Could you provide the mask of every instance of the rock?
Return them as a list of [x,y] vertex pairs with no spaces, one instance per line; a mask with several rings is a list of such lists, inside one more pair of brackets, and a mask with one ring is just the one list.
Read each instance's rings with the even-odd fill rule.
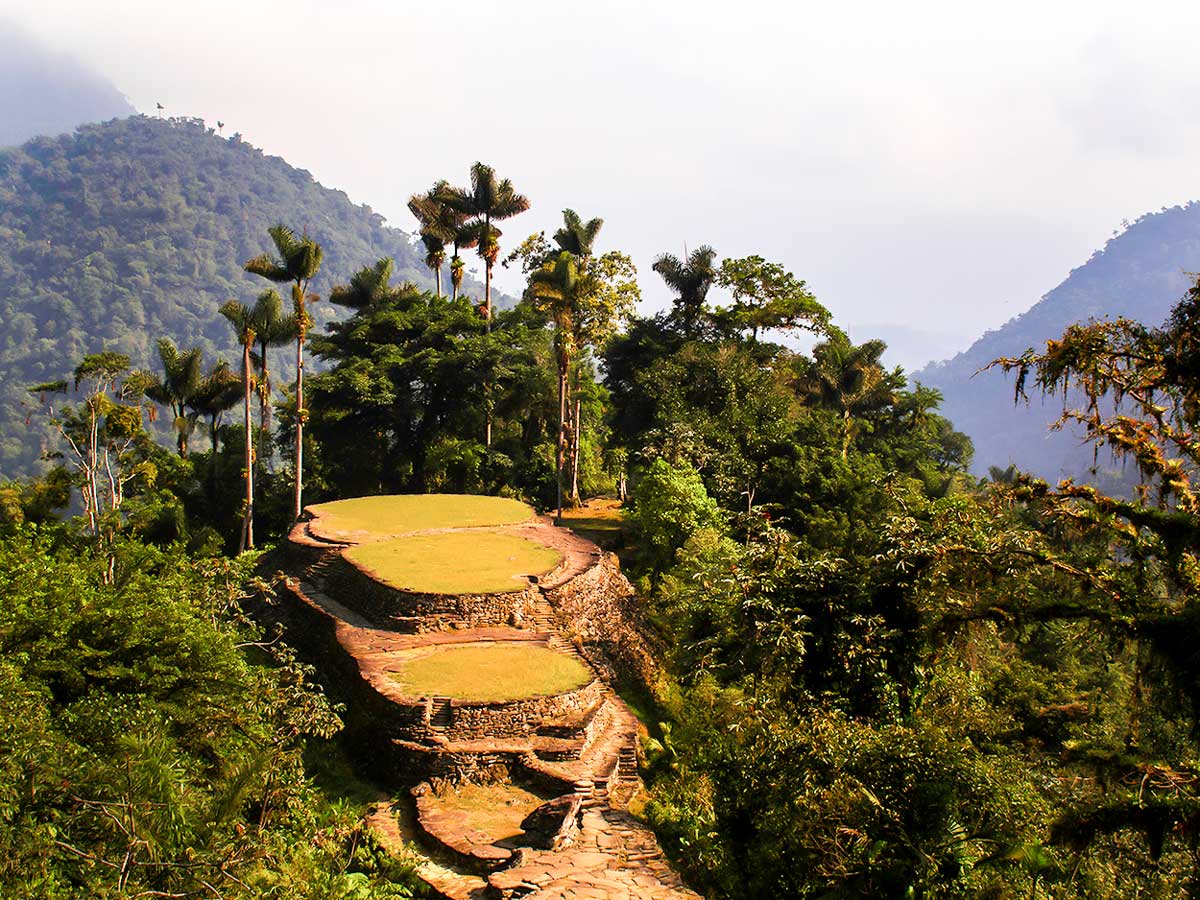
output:
[[531,812],[521,823],[521,827],[525,834],[523,842],[529,846],[540,849],[558,850],[573,843],[579,832],[582,807],[582,798],[577,794],[567,794],[546,802]]

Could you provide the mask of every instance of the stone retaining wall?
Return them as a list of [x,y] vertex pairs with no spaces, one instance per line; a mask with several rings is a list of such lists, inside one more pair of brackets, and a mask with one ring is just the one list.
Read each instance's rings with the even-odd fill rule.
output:
[[380,628],[407,633],[494,626],[520,627],[530,620],[536,595],[534,588],[502,593],[458,595],[435,594],[405,591],[382,583],[343,555],[339,554],[330,563],[326,577],[328,592],[347,607],[364,616]]
[[649,644],[639,628],[640,616],[635,590],[621,572],[619,560],[614,553],[605,553],[596,565],[560,587],[546,590],[545,595],[582,653],[599,673],[608,680],[635,684],[649,689],[656,679],[657,665]]
[[601,698],[600,682],[594,680],[581,688],[560,694],[486,703],[457,700],[451,700],[451,722],[443,733],[450,740],[472,740],[488,738],[529,737],[544,719],[578,715],[599,703]]

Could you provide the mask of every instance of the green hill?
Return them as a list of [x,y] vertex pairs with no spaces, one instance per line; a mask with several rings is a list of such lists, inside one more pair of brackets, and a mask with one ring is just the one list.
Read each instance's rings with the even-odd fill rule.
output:
[[[969,349],[946,362],[931,364],[911,377],[942,391],[945,398],[941,412],[974,441],[976,474],[985,474],[989,465],[1004,467],[1011,463],[1048,479],[1085,475],[1094,462],[1091,450],[1082,445],[1078,432],[1047,432],[1062,408],[1061,399],[1032,397],[1030,404],[1013,405],[1013,383],[997,370],[976,373],[997,357],[1018,355],[1031,346],[1043,347],[1046,340],[1060,336],[1066,326],[1079,321],[1125,316],[1153,325],[1161,324],[1196,277],[1187,274],[1200,271],[1200,203],[1193,202],[1143,216],[1115,237],[1025,313],[977,340]],[[1102,456],[1098,461],[1102,469],[1111,468],[1111,462]],[[1115,471],[1099,477],[1119,477]]]
[[[312,176],[233,137],[223,139],[198,119],[163,120],[139,116],[81,127],[74,135],[34,139],[21,147],[0,151],[0,476],[12,477],[32,471],[41,438],[24,427],[24,386],[63,377],[83,353],[107,348],[131,355],[136,365],[152,365],[156,339],[167,335],[181,345],[202,345],[210,362],[218,355],[237,359],[231,328],[216,310],[229,297],[250,302],[267,284],[241,271],[243,261],[270,248],[266,229],[277,221],[305,230],[323,245],[326,259],[313,289],[322,296],[357,269],[385,255],[396,259],[396,277],[431,286],[431,277],[408,233],[386,226],[380,215],[317,183]],[[322,302],[314,310],[318,328],[343,311]],[[284,379],[292,377],[282,352],[274,366]]]

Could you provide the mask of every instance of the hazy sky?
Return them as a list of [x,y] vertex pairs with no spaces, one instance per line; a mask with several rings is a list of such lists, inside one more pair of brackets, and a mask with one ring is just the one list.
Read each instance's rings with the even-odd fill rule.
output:
[[[14,18],[49,45],[84,56],[147,113],[160,101],[171,115],[198,115],[303,168],[409,229],[405,198],[441,177],[462,182],[473,160],[486,160],[532,199],[534,210],[504,226],[507,241],[555,224],[564,205],[607,220],[600,244],[633,253],[649,304],[664,305],[667,293],[649,267],[656,253],[711,243],[723,257],[757,252],[792,268],[860,339],[877,330],[903,344],[903,328],[940,337],[944,357],[1031,305],[1092,253],[1128,217],[1200,197],[1200,56],[1194,48],[1200,4],[1125,2],[894,3],[639,2],[555,3],[515,0],[432,4],[377,0],[169,3],[140,0],[29,3],[0,0],[0,15]],[[500,284],[519,288],[511,272]]]

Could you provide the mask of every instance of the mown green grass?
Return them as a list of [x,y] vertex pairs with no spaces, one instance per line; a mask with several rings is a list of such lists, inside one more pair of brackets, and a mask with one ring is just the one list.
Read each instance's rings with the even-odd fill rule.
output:
[[476,531],[414,535],[354,546],[347,551],[348,557],[385,583],[399,589],[425,593],[463,594],[494,593],[521,590],[526,584],[518,575],[542,575],[558,565],[562,558],[559,552],[522,537],[510,534]]
[[503,701],[564,692],[588,683],[593,675],[578,659],[530,642],[496,642],[492,643],[442,646],[407,661],[391,676],[409,696],[443,696],[477,702]]
[[527,521],[535,515],[531,507],[514,499],[490,496],[443,494],[395,495],[364,497],[313,505],[309,510],[321,519],[317,530],[326,536],[388,535],[440,528],[503,525]]

